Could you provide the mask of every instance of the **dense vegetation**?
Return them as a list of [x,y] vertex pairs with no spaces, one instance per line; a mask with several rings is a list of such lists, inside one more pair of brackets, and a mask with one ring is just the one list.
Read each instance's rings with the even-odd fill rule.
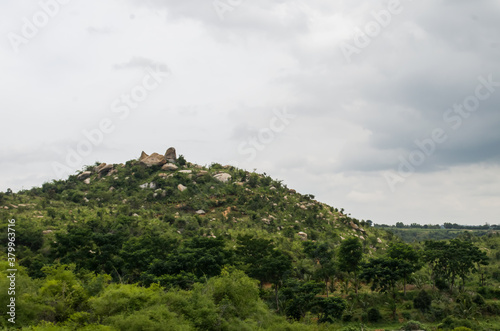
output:
[[374,224],[375,227],[384,229],[393,233],[404,241],[409,243],[421,241],[430,239],[437,240],[451,239],[456,238],[462,235],[469,236],[467,235],[481,236],[489,234],[492,231],[496,231],[500,230],[500,225],[486,223],[483,225],[461,225],[454,223],[444,222],[443,225],[435,224],[424,224],[424,225],[413,223],[407,225],[402,222],[397,222],[395,225],[391,226],[384,224]]
[[[89,184],[77,175],[17,193],[9,191],[0,194],[1,231],[7,232],[7,220],[16,219],[16,254],[18,266],[16,300],[16,324],[9,323],[7,314],[0,319],[1,326],[38,330],[66,329],[107,330],[342,330],[392,329],[500,330],[500,286],[500,236],[492,229],[480,238],[468,232],[448,241],[423,240],[406,244],[391,232],[372,226],[371,222],[353,219],[337,209],[314,200],[314,196],[298,194],[282,183],[267,176],[217,164],[205,168],[178,158],[178,170],[163,171],[157,166],[147,167],[134,160],[114,167],[107,173],[95,171],[98,164],[84,169],[91,172]],[[1,289],[8,288],[6,249],[2,252]],[[2,289],[0,301],[4,308],[10,298]],[[219,173],[231,174],[227,183],[216,178]],[[2,245],[7,247],[7,236],[2,236]]]

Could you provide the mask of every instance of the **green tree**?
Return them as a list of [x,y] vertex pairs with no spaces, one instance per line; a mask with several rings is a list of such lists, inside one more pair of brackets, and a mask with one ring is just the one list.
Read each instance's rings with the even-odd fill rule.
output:
[[320,244],[315,242],[307,241],[303,242],[304,252],[313,260],[316,267],[315,273],[315,277],[325,282],[326,295],[328,298],[328,283],[335,272],[334,251],[329,248],[328,244],[324,243]]
[[387,254],[389,258],[394,259],[400,260],[406,262],[405,268],[401,270],[403,277],[403,284],[404,294],[406,297],[406,286],[408,279],[413,273],[417,271],[422,267],[419,261],[419,256],[417,252],[409,244],[403,243],[391,243],[388,250]]
[[399,280],[403,279],[405,274],[410,267],[409,263],[403,260],[388,258],[390,257],[383,257],[381,258],[373,259],[363,265],[362,272],[359,278],[363,279],[368,283],[372,283],[371,288],[372,290],[387,293],[391,293],[393,301],[391,305],[393,309],[393,317],[395,320],[396,314],[396,284]]
[[[358,294],[358,286],[357,282],[358,274],[360,269],[362,257],[362,245],[359,239],[352,237],[354,238],[349,238],[343,241],[342,242],[339,248],[338,257],[338,269],[353,275],[354,281],[355,293]],[[346,285],[348,281],[346,278]]]

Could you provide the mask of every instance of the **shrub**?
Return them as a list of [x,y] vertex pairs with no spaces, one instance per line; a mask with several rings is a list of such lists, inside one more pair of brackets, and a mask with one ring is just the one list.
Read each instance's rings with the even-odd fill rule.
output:
[[459,327],[464,327],[471,328],[473,327],[471,322],[467,320],[463,319],[458,319],[452,316],[449,316],[444,319],[443,319],[441,324],[438,327],[443,329],[452,330]]
[[428,312],[431,307],[432,299],[428,293],[424,290],[422,290],[413,301],[414,308],[419,310],[423,312]]
[[370,322],[375,323],[381,320],[382,317],[379,310],[376,308],[370,308],[368,311],[367,315],[369,323]]
[[420,330],[426,330],[422,324],[420,322],[416,321],[408,321],[407,323],[402,326],[401,330],[405,331]]
[[484,305],[485,303],[485,301],[483,297],[479,294],[475,295],[472,301],[476,304],[480,306]]

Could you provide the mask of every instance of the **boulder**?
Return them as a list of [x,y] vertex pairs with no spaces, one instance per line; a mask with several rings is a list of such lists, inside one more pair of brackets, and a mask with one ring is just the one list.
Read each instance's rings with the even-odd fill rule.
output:
[[177,188],[180,189],[178,190],[182,192],[187,189],[187,187],[181,184],[179,184]]
[[84,183],[88,185],[89,183],[90,185],[90,178],[88,178],[84,180]]
[[90,177],[91,173],[91,171],[85,171],[83,172],[77,176],[77,179],[81,180],[85,180],[85,179]]
[[171,148],[168,148],[164,156],[167,162],[173,163],[176,162],[177,158],[176,155],[176,151],[174,147],[169,147]]
[[160,166],[165,164],[167,162],[166,161],[165,157],[157,153],[154,153],[149,156],[141,160],[140,159],[140,163],[146,165],[147,167],[156,166]]
[[307,234],[304,232],[299,232],[297,233],[301,240],[305,240],[303,241],[307,240]]
[[205,211],[200,209],[201,210],[196,211],[196,214],[200,215],[204,215],[206,212]]
[[139,161],[141,161],[146,158],[150,156],[147,154],[146,154],[143,150],[139,159]]
[[214,174],[214,178],[220,181],[220,182],[227,183],[232,178],[230,174],[226,173],[219,173],[215,175]]
[[170,171],[174,171],[178,169],[178,168],[175,164],[167,163],[168,164],[164,164],[161,169],[164,170]]
[[192,173],[192,170],[180,170],[179,173],[190,174]]
[[102,163],[100,164],[94,168],[94,170],[97,174],[98,173],[108,164],[104,163]]
[[107,173],[113,169],[113,164],[104,164],[106,165],[102,167],[97,171],[99,173],[97,174],[103,175]]

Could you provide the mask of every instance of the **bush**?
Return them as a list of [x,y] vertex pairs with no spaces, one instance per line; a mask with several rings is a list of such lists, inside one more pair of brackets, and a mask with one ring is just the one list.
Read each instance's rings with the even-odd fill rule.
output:
[[428,293],[424,290],[422,290],[413,301],[414,308],[419,310],[423,312],[428,312],[431,307],[432,299]]
[[346,302],[342,298],[332,297],[323,298],[319,301],[319,305],[321,309],[323,314],[319,320],[320,323],[328,322],[332,322],[337,319],[340,319],[344,310],[346,307]]
[[475,295],[472,301],[476,304],[480,306],[484,305],[485,303],[485,301],[483,297],[479,294]]
[[452,330],[456,328],[461,327],[471,328],[473,327],[471,322],[467,320],[463,319],[458,319],[452,316],[447,316],[438,327],[442,329],[448,330]]
[[370,322],[375,323],[381,320],[382,318],[382,317],[379,310],[376,308],[370,308],[368,311],[367,315],[369,323]]
[[402,326],[401,330],[405,331],[420,330],[426,330],[422,324],[420,322],[416,321],[408,321],[407,323]]

